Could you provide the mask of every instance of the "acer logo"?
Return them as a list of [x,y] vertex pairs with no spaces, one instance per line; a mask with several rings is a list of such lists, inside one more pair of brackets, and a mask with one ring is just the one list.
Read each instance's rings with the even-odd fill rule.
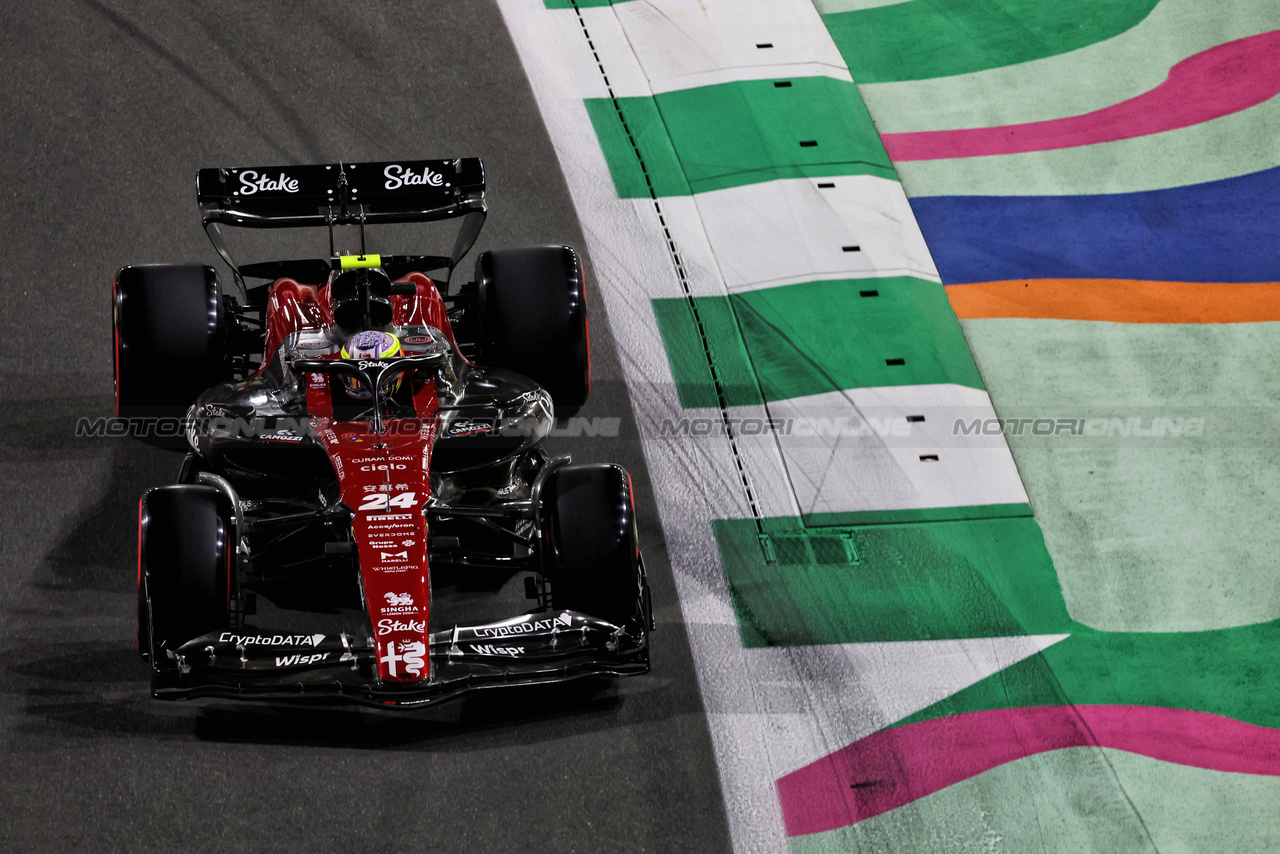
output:
[[258,172],[251,170],[246,170],[240,173],[241,189],[237,191],[239,195],[251,195],[261,191],[281,191],[291,193],[296,193],[300,187],[298,181],[282,173],[274,180],[267,176],[259,176]]
[[386,190],[394,190],[404,186],[418,185],[434,187],[440,187],[444,183],[442,175],[434,172],[428,167],[424,166],[421,174],[417,174],[398,164],[390,164],[384,170],[384,175],[387,179],[384,185]]
[[415,620],[404,621],[387,618],[379,620],[378,627],[378,635],[384,635],[394,632],[411,632],[420,633],[424,632],[426,628],[426,624],[425,620],[413,621]]

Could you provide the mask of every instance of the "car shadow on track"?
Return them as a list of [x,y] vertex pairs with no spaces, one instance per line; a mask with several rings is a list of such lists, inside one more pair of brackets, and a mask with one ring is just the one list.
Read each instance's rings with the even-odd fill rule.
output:
[[646,722],[681,713],[665,694],[665,684],[648,684],[648,680],[591,679],[557,685],[490,690],[427,709],[386,711],[355,706],[249,703],[238,704],[215,700],[164,702],[151,699],[146,680],[146,667],[134,650],[101,644],[59,644],[55,654],[11,664],[4,673],[5,693],[26,695],[25,714],[13,724],[23,735],[68,737],[88,733],[157,739],[347,748],[467,752],[510,745],[544,742]]
[[195,721],[195,734],[204,740],[357,748],[417,748],[430,751],[467,751],[500,743],[544,741],[617,725],[624,701],[616,689],[605,681],[485,692],[432,709],[409,711],[385,711],[357,708],[245,705],[210,705],[203,708]]

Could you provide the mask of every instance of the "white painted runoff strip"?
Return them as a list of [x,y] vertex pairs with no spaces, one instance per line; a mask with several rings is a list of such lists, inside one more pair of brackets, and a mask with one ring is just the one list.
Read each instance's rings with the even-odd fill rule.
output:
[[[536,0],[498,0],[566,177],[584,233],[597,291],[602,295],[615,337],[644,449],[701,690],[750,715],[708,715],[733,846],[739,853],[788,851],[773,771],[765,744],[764,713],[738,631],[711,523],[728,512],[741,512],[741,484],[726,481],[722,461],[731,458],[726,437],[710,438],[697,448],[686,440],[657,440],[662,420],[684,418],[649,302],[654,287],[667,297],[681,290],[652,202],[618,200],[571,70],[582,65],[570,57],[587,49],[583,34],[561,24],[575,13],[547,10]],[[690,231],[686,230],[678,245],[682,258]],[[786,482],[780,459],[775,469],[778,482]],[[720,446],[709,463],[707,444]],[[672,615],[657,614],[660,624],[672,622]]]
[[821,76],[853,82],[847,67],[810,0],[640,0],[615,5],[613,9],[655,93],[747,80]]
[[913,2],[913,0],[811,0],[821,14],[833,14],[852,11],[862,11],[873,8],[892,5],[898,5],[904,2]]
[[[719,261],[707,237],[700,211],[694,196],[673,196],[660,199],[664,224],[679,247],[690,296],[698,297],[725,297],[726,291]],[[650,217],[654,217],[652,200],[645,199],[634,202],[638,210],[647,210]],[[674,281],[674,286],[660,295],[667,297],[680,297],[685,295]]]
[[768,403],[769,414],[782,426],[777,436],[795,498],[804,514],[937,508],[1024,503],[1028,500],[1009,449],[1001,435],[975,436],[960,431],[956,424],[994,424],[996,416],[986,392],[954,384],[939,384],[836,391]]
[[941,281],[899,181],[867,175],[824,178],[783,179],[696,194],[695,199],[701,219],[728,290],[736,292],[811,281],[894,276],[912,276],[936,282]]
[[[568,44],[574,40],[583,41],[582,50],[564,51],[557,61],[565,63],[565,78],[570,88],[564,92],[578,99],[618,97],[649,97],[653,92],[612,7],[604,6],[552,11],[545,15],[544,34],[552,39],[554,44]],[[608,87],[601,73],[597,57],[608,57]],[[584,23],[595,51],[588,49],[584,35]]]

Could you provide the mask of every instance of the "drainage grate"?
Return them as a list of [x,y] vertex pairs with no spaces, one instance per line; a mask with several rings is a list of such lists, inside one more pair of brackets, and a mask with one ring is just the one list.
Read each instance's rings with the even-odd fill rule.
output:
[[760,534],[759,539],[767,563],[782,565],[852,566],[858,564],[860,560],[851,533],[834,533]]

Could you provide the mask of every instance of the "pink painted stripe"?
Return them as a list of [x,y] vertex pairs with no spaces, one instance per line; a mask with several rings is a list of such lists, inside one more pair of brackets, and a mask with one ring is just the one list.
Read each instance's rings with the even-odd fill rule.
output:
[[1110,107],[1075,117],[1016,125],[972,129],[886,134],[882,138],[891,160],[898,162],[982,156],[1068,148],[1149,135],[1201,123],[1252,107],[1280,93],[1280,30],[1227,42],[1174,64],[1166,80],[1154,89]]
[[896,808],[1008,762],[1040,753],[1077,746],[1099,746],[1123,750],[1178,764],[1220,771],[1280,776],[1280,731],[1209,713],[1155,707],[1109,706],[1051,706],[972,712],[925,721],[877,732],[777,780],[777,785],[788,836],[825,832],[849,825]]

